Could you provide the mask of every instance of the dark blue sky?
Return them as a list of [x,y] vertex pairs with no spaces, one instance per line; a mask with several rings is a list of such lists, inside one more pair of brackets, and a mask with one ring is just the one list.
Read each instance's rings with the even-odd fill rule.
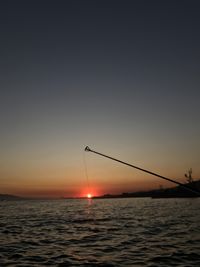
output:
[[[83,175],[80,169],[82,148],[87,144],[114,155],[118,155],[131,162],[137,161],[140,166],[148,166],[173,177],[181,176],[190,167],[194,167],[194,175],[200,176],[199,162],[200,150],[200,128],[199,121],[200,107],[199,103],[200,95],[200,48],[200,6],[199,1],[78,1],[22,1],[2,1],[0,8],[1,41],[0,46],[0,115],[1,131],[0,135],[1,151],[1,165],[0,180],[6,192],[20,183],[35,188],[33,177],[46,181],[52,173],[52,180],[58,177],[58,192],[62,182],[69,192],[75,192],[75,188]],[[112,180],[109,175],[113,170],[108,168],[103,175]],[[96,179],[101,183],[102,175],[95,174]],[[126,182],[120,184],[119,191],[126,187]],[[73,177],[77,178],[77,183],[71,184]],[[123,178],[124,168],[117,179]],[[132,177],[138,177],[139,173],[131,173]],[[92,164],[97,169],[102,167],[97,165]],[[38,170],[44,169],[41,174]],[[49,171],[50,165],[53,170]]]

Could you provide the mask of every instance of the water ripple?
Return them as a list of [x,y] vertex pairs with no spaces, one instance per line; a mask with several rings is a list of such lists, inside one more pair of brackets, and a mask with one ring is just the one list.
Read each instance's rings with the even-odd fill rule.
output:
[[0,202],[0,266],[22,267],[39,266],[104,266],[112,267],[133,266],[146,266],[150,267],[157,266],[174,266],[187,267],[200,266],[200,256],[199,252],[200,242],[199,230],[200,226],[199,199],[164,199],[160,200],[146,199],[110,199],[106,200],[95,200],[91,202],[84,200],[34,201],[8,201]]

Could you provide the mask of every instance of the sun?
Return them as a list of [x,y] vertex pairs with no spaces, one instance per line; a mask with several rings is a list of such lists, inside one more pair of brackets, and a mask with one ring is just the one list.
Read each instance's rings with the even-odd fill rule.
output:
[[92,196],[89,192],[87,195],[88,200],[89,199],[93,197]]

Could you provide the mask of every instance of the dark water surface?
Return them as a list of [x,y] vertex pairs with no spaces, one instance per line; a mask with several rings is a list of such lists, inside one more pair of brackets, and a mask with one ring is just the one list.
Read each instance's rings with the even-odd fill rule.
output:
[[183,266],[187,267],[200,266],[200,199],[136,199],[132,198],[130,199],[114,199],[94,200],[90,201],[86,200],[28,201],[4,201],[0,202],[0,266],[105,266]]

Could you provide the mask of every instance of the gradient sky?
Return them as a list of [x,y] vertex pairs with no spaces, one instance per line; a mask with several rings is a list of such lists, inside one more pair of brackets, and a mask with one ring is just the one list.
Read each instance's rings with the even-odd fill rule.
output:
[[88,192],[84,163],[84,155],[86,161],[90,187],[93,194],[130,192],[174,185],[90,153],[83,152],[85,146],[89,145],[93,149],[158,173],[181,182],[185,180],[184,173],[192,166],[194,179],[200,177],[200,60],[200,4],[198,0],[163,1],[89,0],[57,1],[0,1],[0,30],[1,36],[0,51],[0,192],[25,196],[82,196]]

